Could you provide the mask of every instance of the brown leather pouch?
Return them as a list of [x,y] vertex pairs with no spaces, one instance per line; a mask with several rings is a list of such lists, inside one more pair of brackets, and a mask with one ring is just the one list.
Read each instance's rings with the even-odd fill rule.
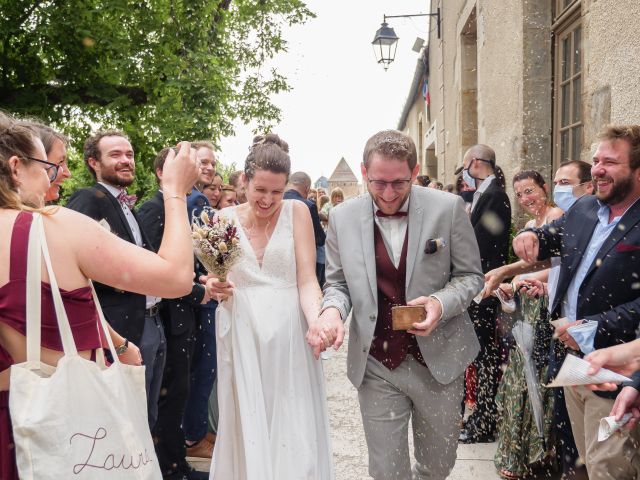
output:
[[407,330],[411,329],[414,323],[424,321],[426,318],[426,312],[423,305],[419,305],[415,306],[396,306],[392,307],[392,330]]

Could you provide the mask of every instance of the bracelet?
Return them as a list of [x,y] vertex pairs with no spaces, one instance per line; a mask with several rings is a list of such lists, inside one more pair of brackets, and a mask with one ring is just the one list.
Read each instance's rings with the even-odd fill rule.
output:
[[172,194],[174,195],[165,194],[164,197],[164,201],[166,201],[170,199],[178,199],[184,201],[186,204],[186,198],[183,194],[182,196],[180,195]]
[[119,356],[123,355],[127,350],[128,348],[128,343],[129,345],[128,339],[125,339],[125,342],[121,345],[116,347],[115,350],[116,354]]

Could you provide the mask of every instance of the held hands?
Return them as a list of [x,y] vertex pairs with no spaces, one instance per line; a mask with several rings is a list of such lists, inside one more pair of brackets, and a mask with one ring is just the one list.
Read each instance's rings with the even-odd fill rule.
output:
[[236,286],[230,281],[223,282],[217,277],[212,275],[200,277],[200,282],[205,284],[206,292],[205,298],[207,295],[210,299],[214,299],[220,302],[226,300],[233,294],[233,289]]
[[423,305],[426,312],[426,319],[421,322],[417,322],[413,324],[413,328],[408,330],[407,332],[418,336],[428,336],[437,326],[442,316],[442,306],[440,302],[433,297],[428,297],[422,296],[408,302],[406,304],[410,306],[419,305]]
[[345,329],[339,311],[335,308],[326,308],[319,317],[316,322],[310,325],[309,329],[306,336],[307,343],[312,347],[314,356],[317,360],[321,352],[333,345],[334,350],[338,350],[344,341]]
[[513,242],[513,249],[515,254],[524,261],[528,263],[533,263],[538,260],[539,248],[539,240],[536,234],[532,232],[523,232],[514,237]]
[[573,338],[567,331],[570,327],[583,323],[583,320],[577,320],[560,327],[555,327],[554,337],[558,339],[568,348],[575,351],[580,351],[580,348],[576,342]]

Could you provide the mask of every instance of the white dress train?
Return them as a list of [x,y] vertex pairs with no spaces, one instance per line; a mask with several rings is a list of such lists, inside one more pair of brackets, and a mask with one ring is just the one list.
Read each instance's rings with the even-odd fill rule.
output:
[[236,286],[232,297],[219,305],[216,315],[218,372],[219,425],[210,476],[214,480],[330,480],[334,478],[332,463],[325,389],[321,361],[315,360],[305,338],[307,322],[301,308],[297,285],[292,213],[294,200],[285,200],[273,233],[265,249],[261,266],[240,224],[234,207],[222,210],[221,214],[233,217],[238,224],[243,256],[232,269],[228,277]]

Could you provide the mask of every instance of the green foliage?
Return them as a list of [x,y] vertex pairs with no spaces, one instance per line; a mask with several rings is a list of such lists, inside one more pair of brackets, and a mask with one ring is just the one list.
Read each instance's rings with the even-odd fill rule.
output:
[[[282,37],[282,26],[304,22],[313,15],[301,0],[0,0],[0,107],[14,114],[35,116],[58,127],[71,137],[73,149],[80,151],[84,139],[98,127],[121,129],[129,135],[136,152],[138,195],[143,197],[156,187],[150,167],[158,150],[181,140],[217,139],[232,133],[232,120],[256,121],[260,130],[266,130],[280,118],[280,110],[269,100],[273,95],[288,89],[286,79],[266,66],[269,59],[286,50],[286,42]],[[71,167],[75,177],[64,189],[64,194],[93,182],[75,151]]]
[[218,162],[216,166],[216,170],[222,177],[225,184],[229,184],[229,175],[238,169],[235,162],[233,162],[229,165],[225,165]]

